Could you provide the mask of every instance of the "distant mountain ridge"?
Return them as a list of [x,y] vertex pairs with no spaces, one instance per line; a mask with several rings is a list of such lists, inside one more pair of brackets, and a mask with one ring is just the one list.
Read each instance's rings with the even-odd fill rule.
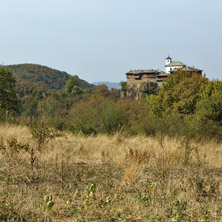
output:
[[[35,64],[19,64],[17,65],[7,65],[7,66],[14,76],[16,78],[17,82],[23,82],[28,83],[40,88],[46,89],[63,90],[66,82],[72,75],[68,74],[68,73],[44,66]],[[79,82],[79,86],[83,89],[91,89],[95,88],[95,86],[81,79],[77,76],[76,77],[78,78]]]
[[102,85],[103,84],[107,86],[110,91],[111,88],[120,89],[121,89],[121,84],[116,82],[110,82],[104,81],[106,82],[94,82],[91,84],[97,85],[95,86]]

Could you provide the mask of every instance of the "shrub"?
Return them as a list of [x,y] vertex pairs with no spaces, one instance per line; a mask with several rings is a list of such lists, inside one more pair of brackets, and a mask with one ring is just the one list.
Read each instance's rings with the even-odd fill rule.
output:
[[37,143],[37,148],[40,150],[44,144],[47,144],[50,140],[60,137],[64,135],[60,133],[51,128],[48,127],[44,121],[39,121],[41,122],[35,122],[28,125],[30,129],[33,138]]
[[74,132],[81,132],[84,134],[93,134],[102,133],[111,134],[119,130],[126,124],[127,120],[123,111],[121,107],[118,103],[116,104],[110,99],[104,99],[100,100],[97,100],[81,103],[74,107],[72,111],[71,117],[72,125],[71,130]]

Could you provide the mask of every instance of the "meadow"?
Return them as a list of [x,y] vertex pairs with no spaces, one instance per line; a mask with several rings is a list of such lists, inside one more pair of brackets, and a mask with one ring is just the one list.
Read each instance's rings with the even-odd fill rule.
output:
[[[141,97],[138,101],[134,98],[138,92],[136,86],[130,89],[126,82],[121,82],[121,89],[108,89],[106,85],[94,86],[76,76],[38,65],[23,64],[9,67],[0,66],[0,221],[41,222],[62,221],[66,222],[109,221],[130,221],[153,222],[157,221],[200,222],[222,221],[222,167],[222,81],[216,80],[210,80],[204,75],[179,69],[167,77],[161,88],[155,84],[140,92]],[[131,90],[135,91],[129,95]]]
[[81,222],[92,221],[142,221],[146,222],[157,221],[222,221],[222,144],[214,141],[199,143],[181,138],[179,140],[158,134],[152,137],[146,137],[141,135],[126,137],[119,133],[110,136],[104,135],[97,135],[87,136],[65,132],[52,136],[48,135],[40,142],[34,135],[28,127],[9,124],[1,124],[0,129],[0,221],[65,221]]

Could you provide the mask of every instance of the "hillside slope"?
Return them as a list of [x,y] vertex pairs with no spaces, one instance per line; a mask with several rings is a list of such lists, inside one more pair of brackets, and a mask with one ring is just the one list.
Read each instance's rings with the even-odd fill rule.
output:
[[[71,75],[65,72],[50,68],[45,66],[34,64],[20,64],[16,65],[11,65],[7,66],[13,74],[17,81],[19,82],[23,82],[30,83],[35,86],[45,89],[51,89],[60,90],[64,88],[66,82],[71,76]],[[79,77],[78,76],[79,82],[79,86],[84,89],[93,89],[95,86],[83,80],[79,79]]]

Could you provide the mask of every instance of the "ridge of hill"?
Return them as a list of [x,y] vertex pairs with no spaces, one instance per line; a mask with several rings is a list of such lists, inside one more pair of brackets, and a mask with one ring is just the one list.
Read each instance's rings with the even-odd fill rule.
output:
[[103,84],[107,86],[110,91],[111,88],[120,89],[121,89],[121,84],[116,82],[110,82],[107,81],[103,82],[95,82],[91,83],[97,86],[99,85],[103,85]]
[[[64,89],[64,88],[66,81],[73,76],[63,71],[60,71],[49,67],[36,64],[19,64],[17,65],[7,65],[7,66],[14,76],[16,78],[17,82],[29,83],[37,87],[45,89],[49,89],[60,90]],[[79,81],[79,86],[83,89],[91,89],[95,88],[95,86],[81,79],[77,76],[76,76]]]

